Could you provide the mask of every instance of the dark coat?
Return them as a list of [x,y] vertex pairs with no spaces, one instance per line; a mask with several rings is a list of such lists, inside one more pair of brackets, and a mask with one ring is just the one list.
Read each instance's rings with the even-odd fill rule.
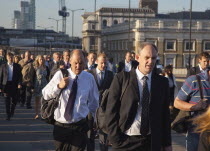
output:
[[[134,69],[129,72],[130,76],[129,83],[127,87],[121,101],[120,99],[122,87],[123,76],[123,72],[118,73],[115,77],[111,85],[107,104],[106,111],[106,118],[108,133],[109,138],[113,146],[118,146],[123,140],[124,134],[131,126],[134,120],[137,113],[138,106],[140,105],[140,95],[137,78],[136,72]],[[168,98],[169,92],[169,88],[168,81],[166,78],[156,74],[153,72],[151,83],[151,89],[150,110],[150,114],[151,136],[151,143],[152,151],[160,151],[162,146],[171,146],[171,134],[170,123],[169,102]]]
[[[120,62],[119,61],[119,66],[117,70],[117,74],[118,73],[124,70],[125,66],[125,60],[124,60]],[[139,64],[136,60],[132,60],[131,62],[132,66],[131,69],[136,69]]]
[[[21,85],[22,80],[21,67],[19,64],[13,63],[13,76],[12,81],[14,86],[17,87],[19,83]],[[8,64],[6,63],[7,64],[2,64],[0,68],[0,86],[3,90],[5,86],[6,86],[8,78]]]
[[102,82],[101,86],[99,85],[97,77],[96,69],[91,69],[93,70],[88,71],[93,75],[98,87],[99,93],[99,100],[101,100],[103,92],[107,89],[109,89],[110,86],[112,82],[113,78],[114,77],[113,72],[109,71],[110,70],[105,70],[105,73],[104,78]]

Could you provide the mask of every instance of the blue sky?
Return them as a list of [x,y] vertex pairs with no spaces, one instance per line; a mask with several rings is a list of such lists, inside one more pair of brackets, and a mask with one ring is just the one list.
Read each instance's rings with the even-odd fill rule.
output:
[[[58,18],[56,19],[61,19],[58,15],[58,1],[60,0],[36,0],[36,25],[39,26],[46,26],[44,27],[54,26],[54,30],[56,30],[56,24],[54,21],[48,20],[49,17]],[[13,11],[16,10],[20,10],[20,1],[22,0],[0,0],[0,26],[7,28],[11,28],[12,26]],[[190,0],[159,0],[159,12],[162,13],[170,12],[172,11],[189,10],[189,8]],[[84,8],[86,12],[90,11],[94,11],[94,1],[96,0],[66,0],[66,6],[71,9],[77,9]],[[128,7],[128,0],[97,0],[97,8],[106,7]],[[77,11],[76,13],[75,11],[75,16],[74,35],[77,36],[81,36],[82,25],[82,21],[81,16],[84,12],[85,11]],[[207,9],[210,9],[210,0],[193,0],[193,10],[196,11],[203,11]],[[71,35],[71,15],[67,20],[67,33]],[[131,0],[132,6],[133,7],[138,7],[138,1],[140,0]],[[61,22],[60,21],[59,26],[60,31],[62,26]]]

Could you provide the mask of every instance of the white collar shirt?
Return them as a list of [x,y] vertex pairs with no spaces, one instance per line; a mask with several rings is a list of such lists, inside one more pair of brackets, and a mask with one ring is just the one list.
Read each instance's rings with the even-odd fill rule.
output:
[[95,64],[90,65],[88,61],[88,64],[87,62],[88,70],[92,70],[94,65]]
[[[78,75],[77,84],[78,88],[74,106],[73,111],[73,115],[71,120],[66,120],[64,116],[65,110],[68,102],[69,96],[73,82],[76,77],[76,76],[72,71],[70,67],[69,69],[67,69],[69,73],[69,79],[70,81],[68,86],[63,91],[60,97],[58,106],[55,110],[54,115],[55,120],[61,123],[74,123],[79,121],[85,118],[88,114],[90,112],[93,116],[94,117],[96,110],[99,106],[99,95],[97,86],[93,76],[89,73],[85,71],[83,71]],[[46,85],[42,91],[43,96],[45,100],[48,100],[57,96],[61,90],[57,86],[63,77],[61,71],[58,71],[53,77],[51,81]]]
[[206,69],[204,70],[202,69],[200,64],[198,64],[199,68],[202,74],[203,73],[206,71]]
[[[135,117],[134,121],[131,126],[125,133],[130,136],[141,135],[140,131],[141,123],[141,118],[142,108],[141,104],[142,100],[143,82],[143,79],[141,79],[145,76],[149,77],[148,78],[147,82],[149,91],[150,93],[151,87],[151,78],[152,72],[151,72],[147,75],[145,75],[139,71],[138,67],[136,70],[138,84],[140,95],[139,105],[137,111],[136,117]],[[149,132],[150,134],[150,131]]]
[[130,71],[132,67],[132,62],[131,60],[128,64],[126,60],[125,59],[125,69],[123,69],[127,72],[131,72]]
[[[96,69],[96,73],[97,79],[99,84],[102,84],[100,83],[101,79],[101,78],[104,79],[105,71],[100,71],[97,67]],[[103,75],[100,75],[101,74]],[[103,77],[101,77],[101,76],[102,76]]]
[[12,81],[13,75],[13,63],[11,64],[7,63],[8,65],[8,81]]

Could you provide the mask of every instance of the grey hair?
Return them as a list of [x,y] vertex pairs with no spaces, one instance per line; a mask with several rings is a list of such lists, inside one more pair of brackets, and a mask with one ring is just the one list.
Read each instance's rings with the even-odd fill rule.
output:
[[150,42],[144,42],[140,43],[140,46],[138,46],[137,51],[138,54],[140,54],[140,53],[144,48],[145,47],[149,45],[150,46],[152,46],[158,53],[158,49],[156,45]]

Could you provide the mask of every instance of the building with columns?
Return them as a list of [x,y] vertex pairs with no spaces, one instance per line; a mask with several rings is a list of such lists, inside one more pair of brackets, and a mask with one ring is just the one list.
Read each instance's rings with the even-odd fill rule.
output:
[[[132,50],[136,51],[136,49],[140,43],[146,41],[154,43],[158,47],[160,60],[163,65],[173,64],[174,67],[180,68],[188,66],[189,52],[189,20],[164,19],[160,19],[152,18],[150,19],[140,19],[132,22],[131,25],[132,35],[131,33],[132,41]],[[128,24],[124,23],[111,28],[107,28],[102,31],[102,48],[109,56],[114,58],[115,62],[118,62],[124,58],[124,54],[128,49],[128,37],[127,39],[128,31]],[[192,32],[191,49],[190,53],[191,57],[191,65],[194,66],[197,64],[196,56],[200,53],[204,51],[210,52],[210,20],[197,20],[192,22]]]
[[[189,19],[189,12],[185,11],[165,14],[158,14],[158,4],[157,0],[140,0],[139,4],[139,8],[134,9],[122,8],[102,8],[94,13],[86,13],[82,16],[83,20],[83,49],[87,51],[106,52],[109,56],[114,58],[114,62],[118,62],[122,60],[126,51],[136,51],[137,46],[142,42],[147,41],[155,43],[159,50],[160,63],[164,65],[173,64],[174,67],[181,68],[188,66],[189,54],[189,26],[190,28]],[[204,51],[210,51],[210,9],[203,12],[192,12],[192,31],[191,46],[192,50],[190,51],[191,59],[191,65],[194,66],[198,63],[196,58],[198,54]]]

